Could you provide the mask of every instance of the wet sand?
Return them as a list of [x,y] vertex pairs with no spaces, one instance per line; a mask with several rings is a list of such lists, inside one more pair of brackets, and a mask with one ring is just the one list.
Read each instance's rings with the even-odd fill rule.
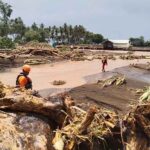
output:
[[119,113],[123,114],[127,112],[131,109],[130,103],[131,104],[135,104],[138,102],[139,96],[140,95],[136,94],[135,89],[144,88],[144,87],[149,85],[148,83],[142,82],[138,80],[127,79],[125,84],[121,86],[116,86],[112,85],[107,87],[102,88],[99,84],[88,84],[80,86],[70,90],[69,93],[74,99],[76,103],[80,106],[84,108],[85,105],[85,109],[92,104],[95,105],[106,107],[110,109],[112,109],[118,112]]

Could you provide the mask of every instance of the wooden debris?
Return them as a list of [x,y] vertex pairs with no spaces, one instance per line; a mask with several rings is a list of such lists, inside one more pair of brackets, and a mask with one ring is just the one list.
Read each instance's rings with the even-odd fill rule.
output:
[[139,99],[140,102],[149,101],[150,99],[150,87],[146,88],[145,90]]
[[132,64],[129,66],[136,68],[146,70],[150,70],[150,63],[146,63],[148,64]]
[[66,82],[67,81],[59,80],[55,80],[51,83],[54,85],[64,85]]
[[118,75],[114,76],[108,79],[104,80],[98,80],[98,82],[97,83],[101,85],[103,86],[101,87],[106,87],[112,85],[118,85],[116,86],[122,85],[126,83],[125,77],[121,75]]
[[143,104],[139,104],[126,116],[125,121],[125,126],[126,130],[124,130],[124,139],[126,139],[125,144],[127,150],[133,149],[134,150],[146,150],[150,149],[150,117],[149,119],[150,113],[150,103],[148,102]]
[[78,129],[79,134],[81,134],[85,131],[86,131],[89,126],[93,120],[94,119],[94,115],[95,115],[97,111],[96,107],[91,107],[88,111],[86,117],[85,118]]
[[43,64],[48,63],[47,60],[41,59],[26,59],[24,62],[24,64],[35,65]]
[[122,55],[121,54],[120,59],[127,60],[140,59],[145,59],[145,56],[141,55],[142,56],[131,55],[133,54],[130,54],[126,55]]

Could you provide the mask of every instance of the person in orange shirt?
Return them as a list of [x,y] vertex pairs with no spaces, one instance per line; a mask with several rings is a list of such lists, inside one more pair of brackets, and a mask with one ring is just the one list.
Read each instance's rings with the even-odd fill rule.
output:
[[32,81],[28,76],[30,72],[31,69],[29,65],[24,65],[22,68],[22,72],[17,76],[16,83],[16,87],[23,87],[27,89],[32,89]]

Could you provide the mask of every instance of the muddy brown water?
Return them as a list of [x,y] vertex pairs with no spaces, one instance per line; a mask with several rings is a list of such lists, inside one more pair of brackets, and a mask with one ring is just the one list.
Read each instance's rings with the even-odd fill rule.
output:
[[[30,75],[28,75],[32,78],[33,84],[33,88],[36,90],[40,90],[42,94],[44,91],[48,91],[45,94],[48,92],[48,94],[52,94],[59,93],[65,91],[67,91],[72,88],[88,83],[93,83],[98,79],[104,79],[113,74],[111,73],[107,73],[109,74],[103,73],[101,71],[101,64],[100,60],[95,60],[91,61],[76,61],[78,62],[70,61],[62,62],[49,64],[32,66],[32,69]],[[0,73],[0,79],[3,83],[8,85],[15,86],[15,81],[17,76],[21,70],[20,66],[19,68],[12,68],[8,69],[3,72]],[[133,63],[145,63],[149,61],[147,59],[139,60],[123,60],[117,59],[116,61],[110,60],[108,61],[108,65],[105,69],[110,72],[114,69],[126,66]],[[66,84],[58,86],[51,85],[54,80],[62,80],[66,81]]]

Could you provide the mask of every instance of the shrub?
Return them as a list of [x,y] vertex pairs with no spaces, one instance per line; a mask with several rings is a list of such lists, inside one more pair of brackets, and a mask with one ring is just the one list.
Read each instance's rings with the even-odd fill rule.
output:
[[11,49],[15,48],[15,43],[9,38],[5,37],[1,38],[3,37],[0,37],[0,48],[3,49]]

